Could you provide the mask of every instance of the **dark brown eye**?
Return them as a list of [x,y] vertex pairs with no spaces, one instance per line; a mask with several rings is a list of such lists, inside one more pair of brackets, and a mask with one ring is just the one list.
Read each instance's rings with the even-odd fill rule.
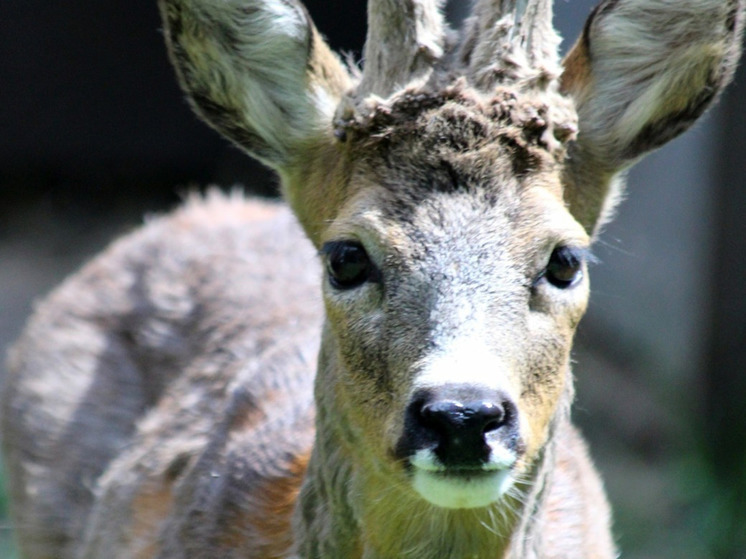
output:
[[554,249],[551,255],[548,263],[542,275],[549,283],[558,288],[563,289],[572,287],[578,283],[583,277],[583,264],[585,260],[586,250],[565,246],[561,246]]
[[367,281],[377,279],[377,272],[364,248],[359,242],[353,241],[328,242],[323,246],[322,251],[326,259],[326,267],[330,283],[334,288],[344,290],[352,289],[361,285]]

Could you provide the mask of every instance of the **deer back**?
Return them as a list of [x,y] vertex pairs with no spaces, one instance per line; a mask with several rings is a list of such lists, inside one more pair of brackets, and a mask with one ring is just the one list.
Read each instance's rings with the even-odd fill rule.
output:
[[[170,537],[179,540],[181,530],[209,531],[207,520],[225,526],[249,525],[242,491],[232,486],[240,455],[248,450],[253,466],[243,471],[239,483],[257,488],[266,482],[267,495],[254,494],[255,517],[263,522],[276,509],[292,505],[293,477],[301,473],[313,436],[312,380],[319,340],[318,266],[314,255],[289,212],[275,203],[246,203],[238,196],[227,198],[213,193],[205,200],[193,198],[172,217],[153,219],[144,229],[120,241],[57,289],[39,308],[12,352],[4,399],[3,435],[16,523],[25,557],[145,557],[172,548],[155,530],[167,515],[178,517]],[[288,478],[287,494],[268,482]],[[210,487],[197,488],[189,478],[210,480]],[[199,508],[207,499],[213,501],[211,513]],[[282,446],[276,433],[293,433]],[[226,547],[236,534],[225,532]],[[285,249],[294,259],[280,258]]]

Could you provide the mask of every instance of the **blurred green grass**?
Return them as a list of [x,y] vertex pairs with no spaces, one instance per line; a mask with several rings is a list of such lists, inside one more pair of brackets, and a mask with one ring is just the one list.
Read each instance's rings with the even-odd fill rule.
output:
[[8,513],[8,499],[5,478],[1,467],[0,470],[0,558],[5,559],[21,559],[14,541],[12,527]]

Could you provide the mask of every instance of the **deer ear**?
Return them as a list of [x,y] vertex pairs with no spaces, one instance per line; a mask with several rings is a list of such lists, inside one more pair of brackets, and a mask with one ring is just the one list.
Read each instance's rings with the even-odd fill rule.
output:
[[744,0],[605,0],[592,12],[579,39],[565,59],[561,86],[564,93],[574,99],[579,117],[579,135],[570,147],[565,176],[567,202],[576,219],[591,233],[596,232],[612,211],[621,187],[621,173],[647,153],[674,138],[692,125],[712,103],[731,78],[740,54]]
[[182,86],[196,112],[209,124],[257,159],[281,172],[291,166],[301,146],[330,132],[334,111],[342,95],[350,85],[349,74],[321,38],[302,5],[292,0],[227,0],[197,3],[190,0],[159,0],[170,56]]

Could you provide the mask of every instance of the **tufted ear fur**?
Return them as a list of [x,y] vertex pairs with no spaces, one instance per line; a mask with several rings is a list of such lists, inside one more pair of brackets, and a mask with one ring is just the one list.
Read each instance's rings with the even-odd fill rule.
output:
[[620,174],[645,154],[669,141],[691,126],[712,103],[731,78],[740,54],[740,43],[743,24],[743,0],[605,0],[592,12],[579,39],[565,59],[561,84],[563,92],[574,98],[579,116],[579,134],[576,142],[571,146],[565,176],[567,200],[573,214],[590,234],[597,231],[613,210],[622,182]]
[[160,0],[159,4],[165,25],[165,33],[170,55],[181,84],[196,112],[217,130],[259,160],[281,172],[293,166],[304,145],[330,133],[333,115],[341,96],[350,85],[349,74],[320,37],[303,6],[293,0],[222,0],[218,2],[196,2],[192,0]]

